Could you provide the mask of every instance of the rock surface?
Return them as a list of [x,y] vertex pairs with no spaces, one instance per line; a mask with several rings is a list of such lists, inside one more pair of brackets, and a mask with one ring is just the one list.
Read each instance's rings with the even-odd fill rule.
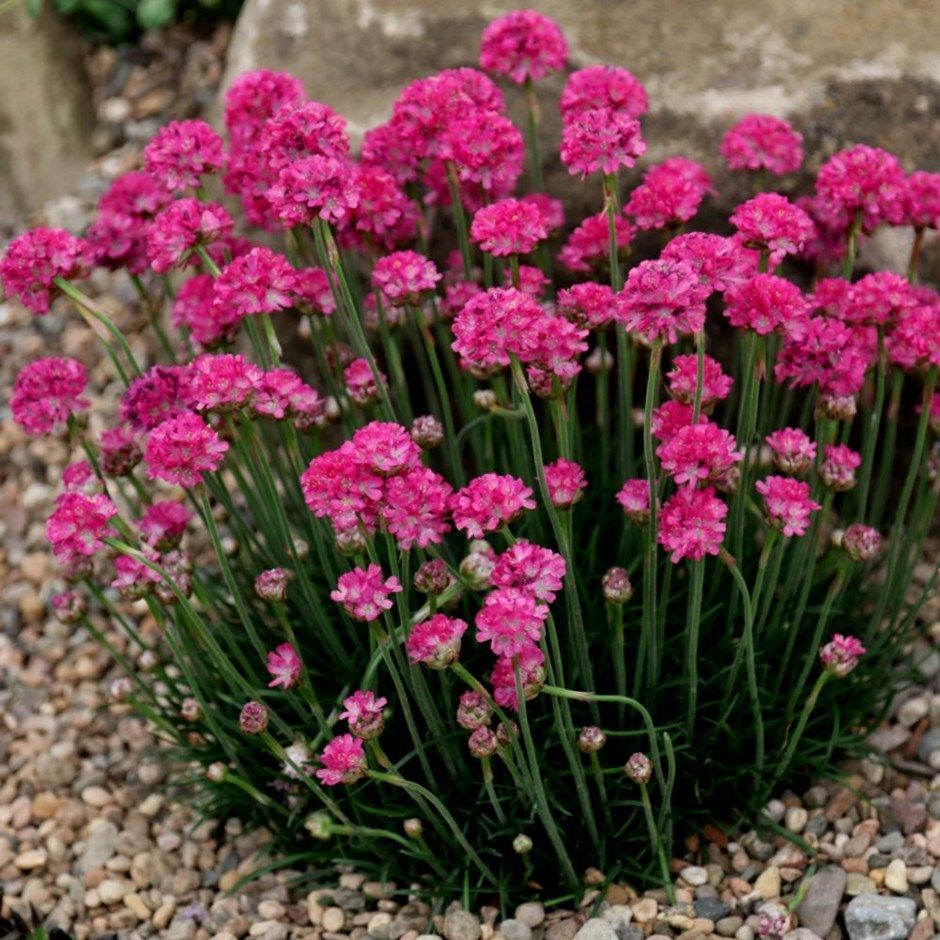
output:
[[847,873],[840,867],[832,865],[822,869],[810,879],[806,893],[803,900],[797,909],[799,924],[821,937],[826,937],[832,928],[838,913],[847,882]]
[[915,924],[916,906],[913,900],[870,894],[855,897],[849,904],[845,913],[845,921],[850,940],[904,940]]

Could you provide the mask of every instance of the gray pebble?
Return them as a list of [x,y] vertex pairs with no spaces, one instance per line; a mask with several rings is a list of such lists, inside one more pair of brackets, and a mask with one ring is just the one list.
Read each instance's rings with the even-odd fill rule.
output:
[[891,897],[874,894],[860,894],[849,903],[845,911],[845,922],[850,940],[904,940],[915,924],[916,910],[915,902],[909,898]]
[[575,940],[619,940],[617,933],[612,924],[607,921],[600,918],[589,918],[575,935]]
[[507,940],[532,940],[532,930],[529,925],[518,919],[513,918],[502,921],[498,929]]
[[443,932],[447,940],[478,940],[481,934],[480,924],[476,916],[462,910],[453,910],[445,916]]

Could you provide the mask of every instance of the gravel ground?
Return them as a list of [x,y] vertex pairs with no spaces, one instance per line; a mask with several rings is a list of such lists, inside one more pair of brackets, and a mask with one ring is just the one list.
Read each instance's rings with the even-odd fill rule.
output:
[[[298,872],[287,870],[235,887],[257,865],[265,834],[243,834],[237,820],[196,825],[192,813],[163,786],[169,767],[146,723],[109,699],[108,688],[117,671],[112,661],[83,631],[61,625],[47,613],[48,596],[60,587],[42,531],[63,466],[72,458],[63,442],[28,439],[10,422],[4,394],[0,422],[0,763],[0,873],[6,906],[23,911],[28,904],[77,937],[261,938],[316,937],[325,940],[426,940],[429,933],[456,940],[655,940],[668,937],[696,940],[711,935],[748,940],[769,930],[789,939],[925,940],[940,933],[940,597],[923,609],[924,641],[910,654],[918,659],[923,683],[897,697],[889,722],[871,736],[878,757],[847,768],[843,780],[814,786],[803,794],[785,792],[768,806],[769,815],[818,851],[810,858],[784,838],[745,832],[734,842],[715,828],[686,843],[684,856],[673,861],[679,903],[670,907],[662,890],[639,894],[629,884],[612,884],[601,897],[602,872],[585,872],[590,891],[580,910],[550,910],[533,900],[513,912],[432,907],[410,897],[406,886],[371,883],[354,872],[337,870],[335,883],[310,893],[290,890]],[[163,119],[195,114],[216,87],[227,36],[223,32],[196,42],[182,34],[123,53],[99,52],[88,61],[97,90],[99,159],[77,193],[44,208],[44,221],[80,229],[107,180],[133,165],[141,143]],[[41,320],[0,302],[0,387],[8,389],[21,365],[52,348],[95,362],[91,333],[62,307]],[[129,283],[101,276],[93,286],[142,355],[148,344]],[[91,370],[91,387],[103,390],[91,413],[111,407],[118,392],[104,363]],[[135,611],[145,634],[155,627]]]

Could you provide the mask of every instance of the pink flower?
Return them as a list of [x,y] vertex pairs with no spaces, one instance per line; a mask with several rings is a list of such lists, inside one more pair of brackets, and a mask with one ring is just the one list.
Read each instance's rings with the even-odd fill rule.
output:
[[612,289],[607,285],[585,281],[559,291],[556,300],[556,308],[558,312],[579,326],[594,329],[602,329],[613,319],[615,311],[615,301]]
[[167,419],[187,413],[190,406],[189,369],[181,366],[155,366],[130,382],[122,397],[119,414],[121,422],[127,422],[136,430],[149,431]]
[[223,268],[215,281],[212,313],[214,320],[225,328],[229,328],[245,317],[261,313],[273,313],[292,306],[295,286],[295,271],[286,258],[264,247],[256,247],[235,259]]
[[533,10],[516,10],[492,21],[487,25],[482,34],[480,56],[480,67],[510,79],[519,85],[529,80],[539,81],[549,73],[563,69],[567,61],[568,50],[562,31],[555,21]]
[[568,508],[581,499],[583,490],[587,487],[587,481],[583,468],[578,464],[564,458],[559,458],[552,463],[545,465],[544,470],[546,483],[551,501],[557,508]]
[[682,427],[666,442],[660,445],[656,451],[664,470],[671,475],[677,485],[690,484],[694,486],[702,482],[718,480],[743,459],[743,452],[735,450],[736,441],[734,435],[709,421],[704,423]]
[[456,317],[452,326],[455,339],[451,347],[476,370],[489,371],[508,366],[511,353],[527,362],[532,332],[536,323],[546,316],[536,301],[514,288],[492,288],[471,298]]
[[560,107],[564,120],[590,109],[605,109],[609,111],[623,111],[631,117],[638,118],[649,110],[647,91],[628,69],[613,66],[595,65],[573,72],[568,78],[560,100]]
[[766,443],[771,449],[774,466],[783,473],[791,475],[801,475],[808,471],[815,459],[817,451],[816,444],[802,430],[795,428],[783,428],[772,433],[766,437]]
[[626,515],[634,522],[638,524],[643,524],[649,519],[650,495],[650,485],[647,479],[628,479],[616,494],[616,500],[622,507]]
[[217,471],[229,446],[202,418],[192,413],[186,413],[177,417],[168,419],[151,431],[146,444],[145,456],[148,466],[149,479],[159,479],[184,488],[190,488],[202,482],[204,473]]
[[[572,272],[588,272],[607,263],[609,256],[609,232],[607,216],[604,212],[585,218],[570,234],[565,244],[558,254],[558,259],[562,265]],[[618,254],[623,254],[629,247],[636,230],[622,214],[615,219],[615,230]]]
[[293,290],[297,301],[313,313],[324,316],[330,316],[336,309],[336,302],[326,273],[323,269],[315,267],[295,269],[294,274]]
[[59,288],[52,282],[57,278],[71,280],[85,276],[90,263],[91,250],[88,244],[61,229],[39,227],[23,233],[10,242],[0,262],[0,279],[7,294],[16,299],[28,309],[39,315],[47,313],[53,300],[59,293]]
[[476,638],[479,642],[490,642],[492,652],[497,656],[511,657],[520,654],[528,645],[539,641],[543,625],[548,613],[548,608],[539,602],[531,592],[515,588],[502,588],[491,592],[484,598],[484,605],[478,612],[475,619],[477,629]]
[[697,489],[682,486],[663,506],[659,518],[658,542],[671,553],[670,558],[674,564],[685,558],[700,560],[706,555],[718,555],[726,528],[724,520],[727,514],[727,505],[716,497],[714,488]]
[[808,305],[799,288],[791,282],[775,275],[763,273],[755,275],[748,280],[728,290],[725,294],[725,315],[733,326],[752,330],[761,336],[774,332],[788,332],[798,328],[807,317]]
[[683,261],[660,260],[645,260],[630,270],[623,290],[617,297],[617,319],[628,330],[639,335],[645,342],[664,341],[675,344],[680,334],[694,333],[703,329],[705,320],[705,301],[708,292],[693,269]]
[[137,437],[128,427],[123,425],[103,431],[99,439],[101,468],[104,475],[111,477],[126,477],[140,461],[143,456]]
[[492,584],[498,588],[515,588],[529,593],[538,600],[551,603],[555,600],[556,592],[561,590],[567,564],[562,556],[548,549],[531,543],[524,539],[519,539],[499,556],[491,576]]
[[905,184],[904,173],[896,157],[886,151],[864,145],[858,145],[838,152],[822,165],[817,176],[816,190],[824,210],[840,223],[842,231],[846,232],[857,216],[861,218],[863,232],[870,232],[882,222],[892,222],[900,216]]
[[384,717],[383,710],[388,704],[384,697],[376,697],[372,691],[366,690],[358,690],[343,700],[345,710],[337,717],[348,720],[351,733],[362,740],[368,740],[381,734],[384,726]]
[[[693,404],[698,380],[698,363],[696,354],[674,356],[672,369],[666,375],[669,393],[675,400],[687,405]],[[731,377],[725,374],[719,362],[706,355],[704,361],[701,396],[701,408],[707,409],[719,401],[727,398],[733,384]]]
[[428,467],[418,467],[391,479],[387,486],[381,512],[390,532],[396,539],[400,549],[409,550],[415,545],[424,549],[430,544],[440,544],[450,527],[446,520],[449,511],[453,489],[444,478]]
[[91,465],[88,461],[77,461],[66,466],[62,471],[61,480],[65,491],[78,491],[90,494],[98,492],[98,480]]
[[326,786],[355,783],[366,774],[368,767],[362,739],[349,734],[345,734],[335,738],[326,745],[320,755],[320,759],[324,766],[315,772],[318,779]]
[[419,212],[415,204],[404,191],[399,182],[392,174],[377,166],[360,164],[355,167],[356,179],[355,183],[359,196],[358,204],[341,223],[337,238],[341,246],[363,249],[367,239],[374,247],[391,250],[400,245],[413,242],[417,231]]
[[917,229],[931,228],[940,230],[940,173],[921,171],[915,171],[906,178],[903,187],[902,201],[903,209],[903,221]]
[[143,539],[160,552],[165,552],[178,546],[183,536],[186,526],[192,515],[191,511],[182,503],[172,500],[158,500],[147,507],[137,526]]
[[250,400],[252,411],[256,414],[280,420],[286,416],[302,415],[315,418],[323,409],[323,403],[315,389],[308,385],[289,369],[272,369],[259,375],[252,391]]
[[768,252],[775,262],[780,260],[786,255],[799,253],[809,239],[813,237],[815,229],[811,218],[800,208],[778,193],[761,193],[736,207],[729,220],[739,232],[746,247]]
[[545,683],[544,655],[535,643],[527,642],[516,657],[503,657],[498,660],[491,674],[490,681],[493,687],[493,699],[500,707],[518,710],[519,704],[516,692],[515,672],[517,659],[523,698],[528,701],[535,697]]
[[183,198],[172,202],[154,218],[149,234],[147,253],[153,270],[161,273],[182,265],[197,246],[205,246],[228,235],[233,227],[233,220],[222,206],[192,198]]
[[[344,370],[344,378],[347,392],[353,401],[361,406],[365,406],[376,400],[379,396],[379,391],[375,376],[369,363],[365,358],[356,358]],[[379,380],[383,385],[387,382],[385,375],[379,371]]]
[[331,599],[343,605],[349,615],[358,620],[369,622],[375,620],[385,611],[393,608],[393,602],[389,599],[390,595],[402,591],[401,584],[396,577],[383,578],[383,573],[379,565],[372,563],[365,569],[357,567],[339,577],[336,589],[331,592]]
[[203,120],[171,121],[160,129],[144,148],[144,167],[149,174],[171,192],[180,192],[201,187],[203,175],[216,173],[223,165],[224,159],[222,138]]
[[643,183],[633,190],[624,211],[633,217],[638,227],[645,230],[679,226],[693,217],[697,212],[702,200],[711,187],[711,179],[701,164],[683,157],[671,157],[660,164],[652,166],[645,172]]
[[468,730],[473,730],[483,727],[489,723],[492,713],[492,708],[487,698],[479,692],[469,690],[461,694],[456,715],[457,722],[462,727]]
[[840,492],[852,489],[856,483],[855,472],[861,464],[861,457],[858,453],[847,446],[841,445],[826,445],[824,449],[824,458],[820,467],[820,478],[827,488]]
[[189,366],[189,397],[193,408],[198,411],[212,410],[222,412],[234,411],[247,405],[254,390],[261,380],[263,374],[261,368],[248,361],[242,354],[220,354],[204,353],[196,358]]
[[544,193],[527,193],[520,197],[522,201],[533,205],[538,209],[543,223],[548,233],[553,234],[561,230],[564,225],[564,207],[562,201]]
[[561,150],[561,158],[571,174],[580,174],[583,178],[591,173],[601,172],[605,175],[615,174],[621,167],[631,168],[647,148],[642,138],[639,121],[624,111],[611,111],[605,108],[594,108],[568,116],[564,122]]
[[906,278],[892,272],[883,271],[868,274],[847,288],[845,298],[843,319],[850,323],[866,326],[891,326],[918,305],[916,290]]
[[[672,438],[680,428],[692,424],[693,405],[672,400],[666,402],[654,410],[652,414],[651,427],[652,436],[663,444]],[[703,423],[708,420],[705,415],[699,414],[699,423]]]
[[[506,116],[481,108],[474,108],[459,117],[455,115],[439,139],[440,156],[455,166],[461,184],[474,184],[491,199],[501,198],[510,194],[521,174],[524,158],[524,143],[521,133]],[[462,187],[462,194],[472,198],[473,188]]]
[[213,305],[215,294],[215,279],[209,274],[198,274],[191,277],[181,285],[172,303],[171,312],[171,322],[175,329],[188,331],[192,339],[204,347],[209,348],[232,340],[237,319],[225,316],[228,312]]
[[109,521],[118,511],[113,502],[103,494],[85,494],[73,491],[64,493],[58,497],[55,509],[47,521],[46,534],[57,560],[67,568],[75,556],[91,556],[104,548],[103,538],[115,535]]
[[474,729],[467,740],[468,748],[472,756],[478,759],[489,758],[499,750],[499,741],[495,732],[489,727],[484,725]]
[[854,561],[868,561],[876,557],[880,549],[882,542],[881,534],[875,528],[858,523],[854,523],[846,528],[842,535],[841,546]]
[[287,165],[279,173],[277,183],[269,189],[267,194],[275,211],[285,225],[310,224],[318,217],[328,222],[342,221],[358,204],[359,196],[353,167],[347,161],[330,156],[316,155],[303,158]]
[[299,103],[305,98],[305,90],[300,80],[291,75],[267,70],[256,70],[241,74],[234,79],[225,96],[224,123],[233,146],[245,146],[256,141],[265,122],[283,107]]
[[540,242],[549,236],[542,214],[536,205],[529,201],[507,198],[483,207],[474,214],[470,230],[470,239],[483,250],[497,257],[531,253]]
[[420,301],[422,294],[433,291],[441,276],[433,262],[417,252],[407,250],[392,253],[377,260],[373,268],[372,275],[372,285],[381,291],[391,304],[398,306],[417,305]]
[[755,488],[763,497],[770,524],[781,531],[785,537],[804,535],[808,528],[811,512],[822,507],[810,498],[810,488],[808,483],[790,478],[778,476],[769,476],[755,483]]
[[267,709],[262,703],[255,701],[249,701],[242,708],[239,718],[239,727],[245,734],[260,734],[266,731],[268,723],[268,716]]
[[302,667],[302,662],[297,652],[291,644],[285,643],[279,645],[272,651],[268,653],[267,662],[267,671],[274,677],[267,687],[282,687],[286,690],[296,685],[300,678]]
[[743,282],[757,272],[757,253],[744,248],[738,239],[700,232],[691,232],[672,238],[660,255],[661,259],[683,261],[696,271],[709,290],[723,292]]
[[395,423],[374,421],[356,430],[352,439],[353,451],[355,463],[383,476],[390,476],[420,468],[420,450],[404,427]]
[[850,635],[846,636],[836,633],[828,643],[820,648],[820,658],[826,670],[838,677],[846,677],[857,665],[858,659],[867,652],[861,641],[856,637]]
[[51,357],[37,360],[24,367],[16,377],[10,402],[11,413],[15,422],[29,434],[34,435],[50,434],[68,421],[71,416],[88,408],[88,400],[81,397],[87,385],[87,371],[82,363],[70,358]]
[[468,626],[463,620],[438,613],[412,627],[406,641],[406,649],[411,663],[422,663],[433,669],[444,669],[457,661],[460,651],[461,639]]
[[532,498],[532,490],[520,480],[512,476],[488,473],[473,479],[453,496],[453,514],[456,527],[466,533],[468,538],[483,538],[485,533],[494,531],[512,522],[526,509],[534,509],[536,504]]
[[785,334],[775,367],[775,375],[778,381],[790,379],[792,386],[808,386],[816,383],[825,395],[843,397],[856,395],[863,385],[870,358],[868,352],[858,345],[857,338],[851,329],[837,321],[820,317],[810,317],[800,323],[800,331]]
[[356,447],[350,440],[339,448],[314,457],[300,478],[306,504],[317,517],[329,517],[336,531],[354,529],[361,523],[371,528],[377,516],[377,504],[384,496],[384,481],[376,472],[363,463]]
[[262,160],[273,179],[286,167],[304,158],[312,156],[324,156],[345,159],[349,152],[349,141],[346,129],[346,121],[328,106],[319,102],[307,101],[283,107],[265,121],[260,130],[256,146],[256,156]]
[[[530,265],[519,265],[519,289],[532,298],[538,300],[542,297],[549,280],[540,268]],[[505,287],[513,287],[515,279],[511,270],[505,270],[503,283]]]
[[928,289],[920,288],[917,306],[902,311],[898,319],[886,336],[886,343],[890,360],[905,369],[926,368],[932,365],[940,367],[940,297]]
[[776,176],[797,172],[803,160],[803,136],[793,129],[788,121],[770,115],[748,114],[727,131],[721,143],[720,152],[729,168],[736,170],[766,170]]
[[278,566],[261,572],[254,578],[254,592],[260,599],[272,603],[281,603],[285,601],[287,594],[287,588],[289,580],[289,572],[285,569]]

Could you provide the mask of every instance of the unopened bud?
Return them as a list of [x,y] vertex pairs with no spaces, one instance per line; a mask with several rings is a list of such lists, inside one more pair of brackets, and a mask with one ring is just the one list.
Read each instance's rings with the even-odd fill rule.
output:
[[854,561],[868,561],[876,557],[881,547],[882,538],[879,532],[872,527],[857,523],[849,526],[843,534],[841,546]]
[[534,845],[532,840],[528,835],[520,834],[513,839],[512,845],[514,853],[521,855],[525,855],[531,852]]
[[261,572],[255,579],[254,586],[255,592],[260,599],[270,602],[285,602],[289,575],[285,568],[277,567]]
[[304,823],[304,827],[311,836],[320,841],[328,841],[332,836],[332,821],[328,813],[324,811],[317,811],[308,816]]
[[478,389],[473,394],[473,401],[475,406],[482,411],[487,412],[493,412],[498,406],[498,398],[496,392],[491,389]]
[[415,817],[406,819],[403,824],[403,830],[408,837],[414,839],[420,839],[423,834],[423,823],[421,819]]
[[476,758],[481,759],[489,757],[496,753],[499,745],[495,732],[490,728],[486,726],[482,726],[475,729],[470,736],[468,740],[468,747],[472,756]]
[[492,707],[486,698],[478,692],[470,690],[461,694],[456,716],[458,723],[467,730],[474,730],[489,723],[492,713]]
[[824,395],[820,397],[817,409],[817,413],[825,417],[836,420],[850,420],[855,417],[857,410],[857,404],[855,396],[840,396]]
[[87,611],[87,603],[82,595],[75,591],[68,590],[53,595],[50,600],[51,606],[55,616],[63,624],[70,625],[79,622]]
[[422,415],[413,420],[410,431],[412,440],[420,447],[426,451],[440,446],[444,438],[444,429],[442,423],[435,417],[431,415]]
[[225,764],[221,762],[213,762],[208,767],[205,774],[207,779],[214,783],[221,783],[225,780],[227,773],[227,768]]
[[366,549],[366,539],[363,533],[357,528],[338,531],[335,536],[336,545],[341,554],[347,556],[351,556],[363,554]]
[[633,597],[633,588],[626,569],[619,567],[611,567],[604,575],[602,579],[602,587],[605,600],[612,604],[624,604]]
[[201,710],[199,702],[194,698],[189,697],[183,700],[180,713],[183,719],[190,722],[195,722],[199,720],[201,716]]
[[421,593],[435,596],[443,593],[451,583],[452,580],[446,564],[442,559],[432,559],[421,564],[415,573],[413,584],[416,590]]
[[242,731],[247,734],[259,734],[264,732],[267,728],[268,720],[267,709],[262,703],[255,701],[249,701],[243,706],[239,718],[239,726]]
[[592,753],[598,751],[606,744],[607,738],[603,731],[599,727],[593,726],[583,726],[579,734],[577,741],[578,748],[585,753]]
[[640,784],[644,784],[648,783],[652,775],[652,764],[649,758],[643,753],[637,752],[630,756],[624,767],[624,771],[629,778],[634,782]]

